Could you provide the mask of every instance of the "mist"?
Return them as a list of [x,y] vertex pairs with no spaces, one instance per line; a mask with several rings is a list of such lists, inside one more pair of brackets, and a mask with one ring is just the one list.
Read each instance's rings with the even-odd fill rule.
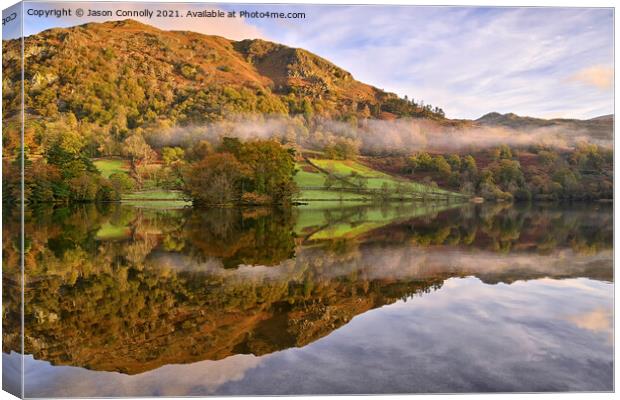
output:
[[540,145],[561,149],[570,149],[583,142],[593,143],[606,147],[612,147],[612,140],[593,139],[586,130],[571,129],[564,126],[555,126],[531,129],[517,129],[495,126],[477,126],[471,123],[463,127],[447,126],[436,121],[421,119],[402,119],[389,121],[372,119],[360,121],[356,124],[316,117],[307,123],[303,117],[275,117],[254,116],[250,117],[237,117],[204,125],[198,125],[150,130],[147,137],[150,143],[156,147],[167,146],[187,146],[198,141],[205,140],[215,144],[223,137],[236,137],[243,141],[254,139],[275,139],[283,143],[293,143],[310,149],[322,149],[325,145],[343,140],[353,143],[365,154],[408,153],[423,151],[438,152],[456,152],[477,151],[505,144],[514,147],[524,147],[534,145]]

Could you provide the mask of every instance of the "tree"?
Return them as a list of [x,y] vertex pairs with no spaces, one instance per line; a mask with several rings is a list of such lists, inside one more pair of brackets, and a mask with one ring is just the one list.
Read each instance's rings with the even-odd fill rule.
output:
[[271,196],[276,203],[285,201],[289,201],[296,190],[296,186],[293,179],[295,173],[294,150],[286,148],[276,141],[272,140],[255,140],[243,144],[239,154],[238,159],[250,172],[250,178],[245,180],[249,187],[244,187],[243,191],[252,191]]
[[183,160],[185,153],[183,149],[179,147],[164,147],[162,150],[162,160],[165,166],[168,167],[177,162]]
[[302,112],[308,121],[309,120],[310,120],[314,114],[314,110],[310,101],[306,98],[304,98],[302,102]]
[[71,196],[74,201],[82,202],[93,201],[96,199],[98,191],[100,187],[100,183],[98,177],[91,174],[84,173],[74,178],[69,181],[71,190]]
[[142,185],[142,179],[141,166],[156,158],[156,154],[148,144],[141,134],[133,134],[123,141],[123,154],[129,158],[130,164],[130,173],[140,187]]
[[558,160],[559,156],[556,152],[547,150],[542,150],[538,152],[538,159],[542,165],[546,168],[551,168]]
[[495,180],[497,182],[505,188],[507,188],[511,185],[514,185],[516,187],[522,187],[524,184],[524,177],[519,162],[515,160],[506,159],[502,159],[499,163],[500,164],[493,169]]
[[470,181],[462,181],[461,184],[460,188],[460,192],[467,195],[473,195],[475,192],[475,188],[474,184]]
[[109,176],[108,180],[109,180],[111,185],[116,194],[119,199],[121,194],[129,192],[133,190],[135,185],[134,181],[125,173],[119,172],[121,173],[115,173]]
[[557,170],[552,177],[553,181],[560,185],[561,194],[568,197],[575,193],[578,187],[578,178],[576,174],[568,168],[564,167]]
[[355,140],[346,138],[337,138],[331,143],[330,143],[324,147],[324,152],[326,156],[330,159],[342,160],[346,160],[350,159],[352,160],[356,159],[359,153],[359,144]]
[[198,204],[215,204],[219,205],[228,204],[238,201],[241,195],[240,184],[241,179],[249,174],[249,170],[230,153],[216,153],[218,154],[208,155],[202,160],[193,164],[187,169],[184,175],[184,192]]
[[477,166],[476,161],[472,155],[468,155],[462,159],[462,170],[465,172],[469,172],[472,176],[477,174]]
[[328,172],[325,177],[324,180],[323,186],[327,189],[329,189],[336,183],[336,179],[334,175],[333,174]]
[[412,156],[409,159],[409,163],[414,170],[427,171],[431,171],[433,164],[433,159],[427,152],[423,152]]
[[448,178],[450,175],[452,170],[450,165],[443,156],[439,155],[433,159],[433,169],[440,173],[444,178]]
[[187,160],[191,162],[200,160],[204,159],[207,155],[212,154],[214,151],[212,144],[206,140],[201,140],[193,145],[188,147],[185,152],[185,156]]
[[227,152],[232,154],[236,157],[240,157],[239,156],[243,147],[243,145],[238,138],[230,137],[223,137],[222,142],[218,148],[218,152]]
[[499,147],[499,158],[502,159],[512,159],[513,155],[512,156],[512,152],[509,146],[504,144]]
[[368,178],[360,174],[356,171],[351,171],[349,178],[352,183],[359,188],[366,188],[368,183]]
[[365,104],[363,108],[360,112],[360,117],[365,120],[371,117],[371,112],[369,107],[368,104]]
[[244,143],[235,138],[224,138],[216,153],[205,156],[202,160],[186,168],[183,173],[183,189],[187,195],[198,203],[211,204],[225,204],[241,202],[252,203],[288,203],[297,189],[293,179],[295,172],[295,153],[293,149],[283,147],[280,143],[274,140],[256,140]]
[[460,171],[461,167],[461,159],[459,155],[457,154],[452,154],[448,157],[447,161],[450,165],[450,166],[453,171]]

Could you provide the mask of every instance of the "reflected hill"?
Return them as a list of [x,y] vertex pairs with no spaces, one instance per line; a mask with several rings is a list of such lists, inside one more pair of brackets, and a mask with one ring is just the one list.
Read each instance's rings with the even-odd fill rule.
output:
[[[55,364],[135,374],[170,364],[222,359],[235,354],[261,355],[292,347],[302,347],[325,336],[368,310],[439,289],[447,278],[473,276],[489,283],[531,279],[581,277],[613,281],[611,207],[562,209],[547,207],[514,208],[508,204],[440,210],[419,217],[419,209],[363,209],[305,214],[303,209],[288,212],[258,209],[171,210],[140,210],[129,207],[54,209],[33,210],[27,220],[25,331],[25,352]],[[18,314],[19,287],[6,278],[3,282],[5,305],[4,332],[15,332],[18,319],[5,317]],[[9,224],[3,226],[5,277],[18,277],[14,242],[19,239]],[[18,336],[4,335],[3,352],[19,349]]]

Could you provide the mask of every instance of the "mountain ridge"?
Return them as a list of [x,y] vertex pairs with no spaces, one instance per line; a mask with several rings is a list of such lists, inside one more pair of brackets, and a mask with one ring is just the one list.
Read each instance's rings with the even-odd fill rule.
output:
[[546,119],[526,116],[521,116],[514,113],[507,113],[503,114],[496,112],[490,112],[471,122],[484,126],[499,126],[522,130],[545,128],[552,128],[563,129],[571,133],[584,133],[595,139],[608,141],[613,139],[613,132],[614,114],[603,115],[589,119],[561,118]]

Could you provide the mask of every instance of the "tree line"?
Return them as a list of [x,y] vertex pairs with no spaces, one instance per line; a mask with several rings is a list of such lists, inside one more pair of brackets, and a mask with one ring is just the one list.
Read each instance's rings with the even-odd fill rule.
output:
[[[95,166],[90,158],[84,155],[83,147],[74,135],[64,134],[59,136],[42,156],[32,157],[28,146],[13,159],[3,158],[3,202],[16,203],[21,197],[21,165],[24,165],[24,197],[27,203],[56,203],[118,201],[122,195],[144,186],[146,176],[156,186],[165,189],[182,191],[186,197],[197,205],[266,204],[289,204],[297,189],[293,178],[295,171],[295,150],[274,140],[254,140],[243,142],[236,138],[224,137],[219,145],[214,146],[209,142],[200,142],[189,151],[179,147],[162,147],[157,154],[141,136],[131,136],[125,142],[123,153],[130,165],[128,173],[116,172],[105,178]],[[161,158],[161,167],[152,172],[148,169],[151,162]]]
[[581,143],[571,150],[562,151],[544,146],[531,146],[527,148],[512,148],[506,145],[480,151],[474,154],[431,154],[424,152],[415,153],[406,160],[406,164],[401,169],[402,173],[428,182],[439,181],[446,187],[470,195],[477,195],[489,200],[554,200],[607,199],[613,197],[613,151],[595,144]]

